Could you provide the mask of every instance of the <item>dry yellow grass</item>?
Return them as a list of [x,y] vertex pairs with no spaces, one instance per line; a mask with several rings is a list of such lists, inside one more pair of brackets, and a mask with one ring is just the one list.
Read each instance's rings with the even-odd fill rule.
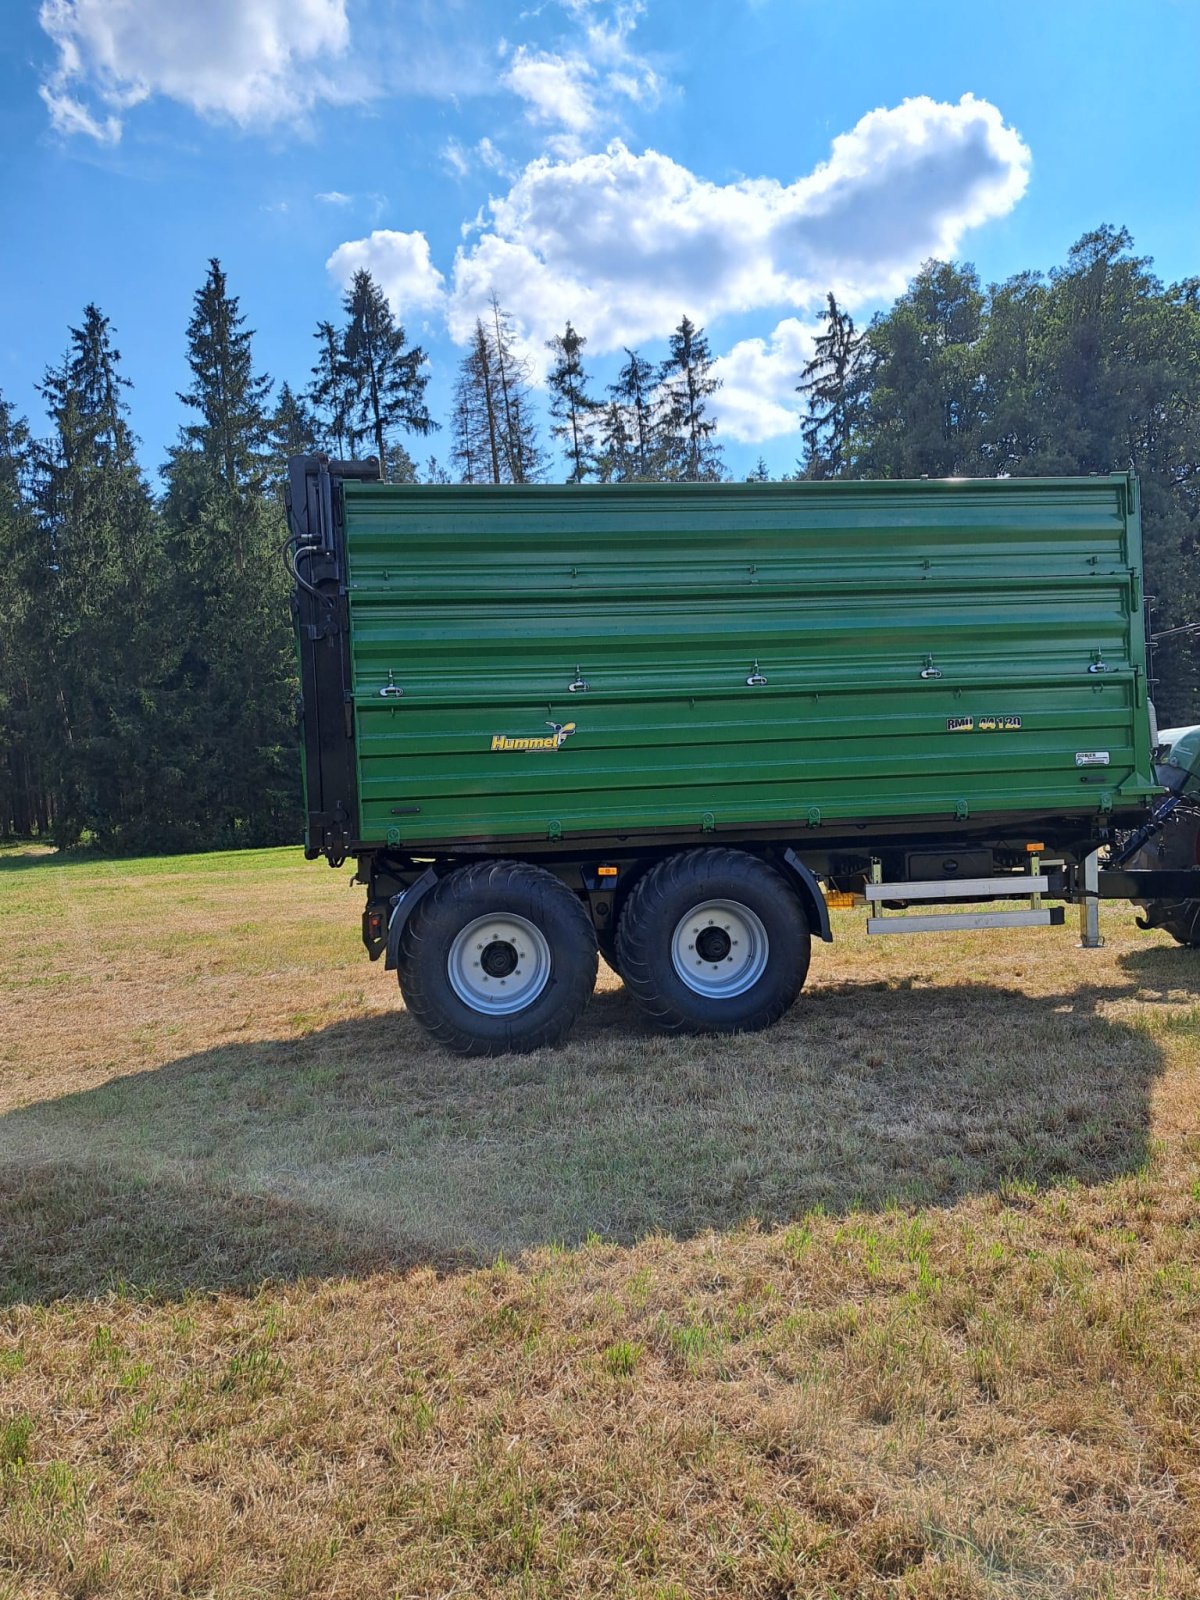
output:
[[770,1035],[727,1041],[665,1041],[645,1033],[611,977],[563,1052],[469,1064],[435,1053],[400,1011],[393,981],[357,945],[358,890],[285,852],[113,865],[10,852],[0,862],[0,1596],[625,1596],[661,1600],[707,1597],[1200,1595],[1200,1125],[1200,960],[1110,911],[1103,952],[1079,952],[1069,930],[869,942],[845,912],[794,1013]]

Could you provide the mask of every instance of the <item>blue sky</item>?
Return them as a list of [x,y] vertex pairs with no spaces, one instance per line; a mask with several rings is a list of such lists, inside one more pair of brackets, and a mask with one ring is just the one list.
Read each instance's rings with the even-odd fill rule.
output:
[[181,423],[185,325],[209,256],[219,256],[255,332],[258,366],[298,386],[307,381],[317,320],[337,316],[341,284],[357,264],[371,266],[431,361],[430,409],[444,420],[465,333],[492,287],[517,320],[533,363],[567,315],[585,336],[598,388],[612,376],[624,343],[656,359],[683,311],[706,326],[725,385],[716,399],[729,469],[744,474],[761,452],[775,474],[790,469],[799,447],[792,391],[827,287],[865,321],[931,252],[973,260],[986,281],[1060,261],[1080,233],[1104,221],[1124,223],[1167,280],[1200,273],[1200,4],[1195,0],[1006,0],[1005,5],[879,0],[547,0],[528,8],[458,0],[2,0],[6,42],[0,70],[1,392],[41,427],[36,383],[90,299],[115,323],[146,465],[155,471]]

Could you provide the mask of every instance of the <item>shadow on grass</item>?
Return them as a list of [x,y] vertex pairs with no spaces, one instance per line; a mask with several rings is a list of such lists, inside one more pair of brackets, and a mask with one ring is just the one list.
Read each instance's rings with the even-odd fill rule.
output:
[[61,866],[87,860],[95,860],[97,857],[71,856],[55,849],[24,846],[0,847],[0,874],[19,872],[49,866]]
[[0,1117],[0,1301],[39,1300],[132,1285],[161,1295],[422,1262],[449,1269],[547,1242],[577,1243],[591,1234],[626,1242],[660,1229],[680,1236],[749,1219],[776,1223],[820,1205],[832,1211],[897,1203],[942,1204],[1016,1180],[1098,1182],[1141,1166],[1147,1157],[1148,1098],[1163,1057],[1147,1030],[1102,1016],[1097,1006],[1135,993],[1120,983],[1038,998],[986,983],[922,989],[851,983],[812,990],[771,1033],[727,1039],[672,1040],[645,1033],[622,990],[600,992],[571,1042],[563,1050],[492,1062],[463,1062],[434,1049],[403,1012],[345,1021],[294,1039],[230,1044]]
[[1200,994],[1200,949],[1182,946],[1172,941],[1147,946],[1120,954],[1117,959],[1120,967],[1137,978],[1146,987],[1178,990],[1184,988],[1195,990]]

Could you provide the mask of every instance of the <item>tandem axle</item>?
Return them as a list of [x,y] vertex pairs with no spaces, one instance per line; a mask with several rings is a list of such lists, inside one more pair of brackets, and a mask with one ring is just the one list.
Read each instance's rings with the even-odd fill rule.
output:
[[[1191,905],[1200,943],[1200,885],[1195,867],[1124,869],[1101,866],[1099,851],[1074,860],[1027,845],[1025,866],[972,877],[956,876],[956,867],[993,854],[981,850],[945,854],[938,878],[884,878],[882,860],[871,857],[857,876],[814,871],[791,847],[762,850],[703,846],[605,859],[436,859],[423,862],[370,855],[360,865],[370,893],[362,924],[365,947],[398,975],[409,1009],[446,1046],[467,1056],[522,1051],[561,1040],[589,999],[601,954],[651,1020],[668,1032],[743,1032],[768,1026],[793,1004],[807,974],[813,936],[831,942],[830,905],[865,905],[872,936],[1063,925],[1071,903],[1080,907],[1081,945],[1097,948],[1099,898],[1129,899],[1144,905]],[[1002,909],[948,909],[984,902]]]

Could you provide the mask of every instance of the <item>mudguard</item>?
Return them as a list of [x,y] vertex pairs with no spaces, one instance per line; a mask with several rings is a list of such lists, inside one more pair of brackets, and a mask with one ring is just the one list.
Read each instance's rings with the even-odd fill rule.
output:
[[414,908],[438,881],[437,874],[429,867],[413,884],[392,899],[388,927],[385,966],[386,970],[393,970],[397,967],[399,942],[404,928]]
[[795,880],[810,916],[813,931],[826,943],[833,940],[827,903],[816,877],[790,847],[785,851],[783,859],[785,865]]

